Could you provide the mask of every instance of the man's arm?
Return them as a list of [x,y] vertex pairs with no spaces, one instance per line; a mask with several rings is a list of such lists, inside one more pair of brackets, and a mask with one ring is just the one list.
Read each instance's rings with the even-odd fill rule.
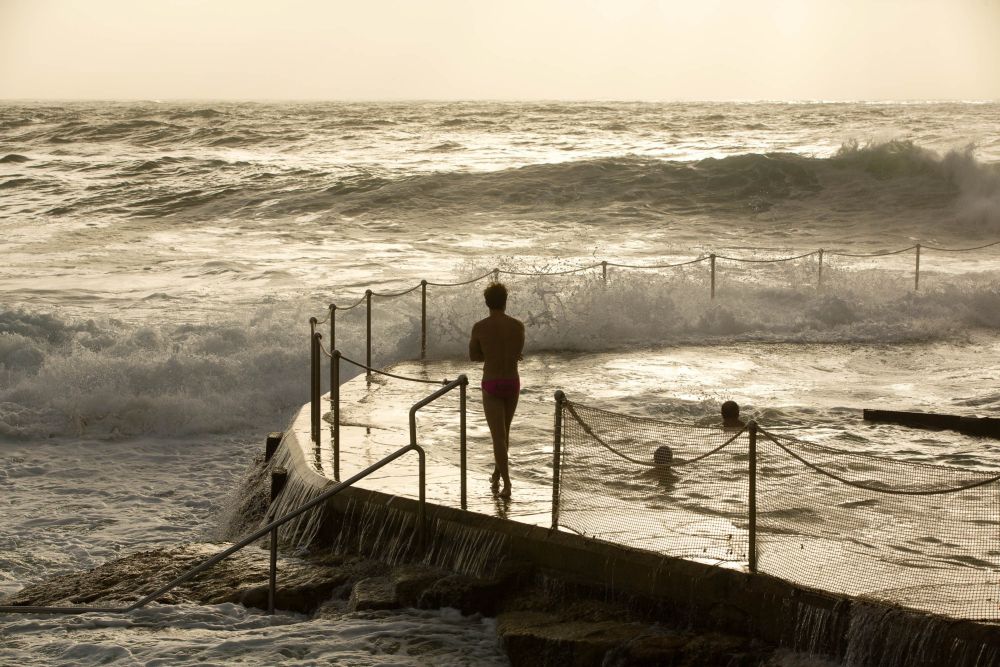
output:
[[469,344],[469,355],[471,361],[485,361],[485,355],[482,349],[481,343],[478,335],[477,326],[473,326]]
[[523,350],[525,342],[525,330],[522,322],[518,321],[517,324],[517,330],[515,344],[515,348],[517,352],[517,360],[523,360]]

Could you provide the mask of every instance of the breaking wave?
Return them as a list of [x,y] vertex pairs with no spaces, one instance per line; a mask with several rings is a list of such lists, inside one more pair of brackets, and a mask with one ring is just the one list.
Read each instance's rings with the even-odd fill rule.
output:
[[[170,436],[271,429],[307,400],[308,347],[304,342],[308,314],[321,314],[322,305],[300,304],[263,308],[249,316],[202,324],[131,325],[116,321],[74,320],[57,314],[10,310],[0,313],[0,436],[121,438],[147,434]],[[901,343],[964,338],[976,331],[1000,331],[1000,286],[993,275],[959,276],[914,294],[910,277],[882,271],[838,271],[827,266],[824,291],[788,285],[806,284],[814,265],[788,266],[768,284],[720,281],[717,299],[708,300],[705,270],[662,274],[614,272],[606,286],[598,276],[510,278],[517,314],[527,325],[529,351],[631,350],[670,345],[708,345],[747,341],[786,343]],[[464,358],[469,325],[482,315],[475,287],[436,290],[429,300],[429,353],[432,358]],[[381,365],[417,356],[419,348],[419,292],[374,309],[374,362]],[[364,308],[357,308],[338,315],[338,348],[353,359],[364,359]]]

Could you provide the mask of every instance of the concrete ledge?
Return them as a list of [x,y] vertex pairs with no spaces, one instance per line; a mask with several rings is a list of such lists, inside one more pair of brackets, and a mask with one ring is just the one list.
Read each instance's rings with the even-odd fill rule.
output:
[[[496,546],[495,559],[531,564],[538,576],[557,578],[563,586],[583,594],[620,596],[648,610],[655,618],[705,630],[739,634],[801,651],[834,656],[859,665],[905,664],[910,665],[1000,665],[1000,626],[953,619],[810,589],[776,578],[637,550],[563,531],[428,503],[426,527],[436,533],[430,540],[447,540],[446,527],[493,537]],[[395,528],[404,532],[415,528],[418,502],[414,499],[363,488],[349,488],[328,501],[317,536],[319,543],[335,544],[349,523],[360,521],[358,507],[396,513],[408,517]],[[311,460],[309,409],[305,405],[286,431],[282,444],[289,473],[318,492],[332,483]]]

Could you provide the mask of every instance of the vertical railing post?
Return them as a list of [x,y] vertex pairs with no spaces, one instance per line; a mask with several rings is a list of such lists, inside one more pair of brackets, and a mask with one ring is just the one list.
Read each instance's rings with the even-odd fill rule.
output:
[[921,246],[918,242],[915,247],[916,251],[915,260],[915,277],[914,290],[919,291],[920,266]]
[[553,530],[558,529],[559,517],[560,483],[561,449],[563,422],[563,407],[566,399],[565,394],[558,389],[555,393],[555,416],[553,450],[552,517],[552,522],[551,526]]
[[[336,314],[337,306],[332,303],[329,306],[329,320],[330,324],[329,329],[329,337],[328,346],[330,350],[336,349],[337,345],[336,340]],[[332,374],[333,370],[331,365],[331,383],[332,381]]]
[[604,284],[607,285],[607,274],[608,262],[605,260],[601,262],[602,270],[602,279]]
[[425,454],[423,449],[414,445],[418,453],[419,458],[418,462],[419,486],[418,525],[418,537],[421,550],[425,549],[427,545],[426,542],[426,473]]
[[493,277],[492,281],[495,283],[499,282],[500,269],[496,267],[493,271]]
[[756,521],[757,517],[756,496],[757,466],[757,438],[758,426],[755,421],[751,421],[748,426],[749,437],[748,498],[748,565],[750,573],[756,573],[758,565],[757,560],[757,528]]
[[823,265],[824,251],[821,247],[818,252],[818,289],[822,289],[823,283]]
[[333,430],[332,435],[334,480],[340,481],[340,370],[341,352],[335,349],[332,354],[331,363],[331,393]]
[[275,611],[276,583],[277,554],[278,536],[278,528],[276,527],[270,531],[270,564],[269,577],[268,600],[268,614],[273,615]]
[[710,298],[714,300],[715,296],[716,284],[716,256],[713,252],[710,256]]
[[365,294],[366,298],[366,381],[370,384],[372,375],[371,371],[372,363],[372,299],[373,293],[371,289],[367,289]]
[[421,280],[421,346],[420,359],[423,360],[426,358],[427,337],[427,280]]
[[[268,613],[273,615],[275,608],[277,555],[279,535],[277,525],[270,530],[269,545],[270,557],[269,568],[268,602]],[[273,505],[276,500],[287,484],[288,476],[287,470],[280,468],[272,469],[271,479],[270,498],[269,505]]]
[[464,374],[459,377],[461,381],[460,388],[460,474],[461,476],[460,483],[461,509],[467,510],[467,392],[468,378]]
[[319,351],[317,346],[315,337],[316,333],[317,318],[313,317],[309,318],[310,330],[310,367],[309,371],[310,379],[310,400],[311,416],[310,420],[311,428],[311,438],[314,443],[317,442],[318,436],[316,429],[316,424],[315,415],[318,411],[319,407],[316,403],[315,398],[317,394],[317,376],[316,369],[319,362],[318,357]]
[[321,397],[320,349],[320,342],[322,337],[322,333],[316,332],[312,338],[312,378],[311,417],[313,437],[313,441],[315,446],[317,461],[320,457],[319,450],[321,443],[321,407],[320,403]]

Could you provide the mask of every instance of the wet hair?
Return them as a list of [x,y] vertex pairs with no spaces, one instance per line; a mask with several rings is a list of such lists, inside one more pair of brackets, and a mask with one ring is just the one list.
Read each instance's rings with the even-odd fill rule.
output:
[[665,445],[659,447],[654,451],[653,458],[654,465],[670,465],[672,461],[672,451],[670,447]]
[[489,285],[483,292],[486,304],[490,309],[497,310],[505,310],[508,293],[506,288],[502,283],[494,282]]
[[723,418],[731,419],[735,419],[739,417],[740,408],[736,402],[731,400],[728,400],[721,404],[721,414]]

